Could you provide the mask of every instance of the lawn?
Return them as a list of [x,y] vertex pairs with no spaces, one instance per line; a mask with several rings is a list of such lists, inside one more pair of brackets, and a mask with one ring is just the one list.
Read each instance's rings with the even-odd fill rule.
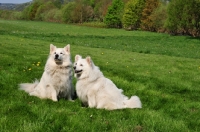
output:
[[[153,132],[196,132],[200,131],[200,54],[200,39],[187,36],[171,36],[167,34],[155,33],[139,31],[127,31],[120,29],[107,29],[61,24],[41,22],[23,21],[12,21],[0,20],[0,101],[0,131],[11,132],[45,132],[64,132],[68,131],[75,132],[100,132],[104,131],[115,132],[128,132],[132,131]],[[49,52],[49,45],[52,43],[58,47],[63,47],[70,43],[71,47],[71,54],[73,62],[75,54],[79,54],[85,57],[90,55],[95,64],[99,67],[106,77],[111,79],[118,87],[124,90],[124,94],[128,96],[136,95],[140,97],[143,105],[143,109],[127,109],[110,111],[101,109],[87,108],[83,108],[78,98],[73,102],[62,99],[57,102],[49,100],[42,100],[36,97],[32,97],[22,91],[18,90],[18,84],[21,83],[31,82],[41,77]],[[75,77],[73,82],[76,83]]]

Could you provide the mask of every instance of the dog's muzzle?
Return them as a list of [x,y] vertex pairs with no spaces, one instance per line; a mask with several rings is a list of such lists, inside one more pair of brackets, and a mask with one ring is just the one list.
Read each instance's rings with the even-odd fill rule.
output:
[[61,61],[61,59],[60,59],[58,54],[57,54],[54,56],[54,60],[57,61]]
[[76,66],[72,67],[74,68],[74,72],[77,74],[82,72],[82,70],[76,70]]
[[79,74],[83,71],[81,70],[75,70],[76,75],[77,74]]

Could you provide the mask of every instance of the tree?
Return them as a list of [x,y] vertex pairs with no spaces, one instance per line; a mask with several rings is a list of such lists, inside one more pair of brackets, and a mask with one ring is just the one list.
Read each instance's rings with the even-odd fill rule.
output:
[[161,0],[146,0],[144,8],[142,12],[141,23],[141,29],[151,31],[155,31],[154,26],[153,28],[153,23],[152,19],[153,19],[151,15],[156,8],[157,10],[158,5],[159,7],[160,1]]
[[105,17],[105,21],[104,19],[105,24],[109,27],[121,28],[122,26],[122,20],[121,20],[123,13],[124,3],[120,0],[114,0],[112,4],[108,9],[108,11]]
[[150,17],[152,21],[152,28],[157,32],[165,32],[166,28],[165,30],[165,25],[164,27],[167,17],[167,5],[163,4],[160,4],[159,7],[154,10],[153,13],[151,13]]
[[35,15],[35,19],[38,20],[42,20],[40,21],[44,20],[45,15],[49,12],[47,11],[49,11],[56,8],[56,6],[51,2],[47,2],[43,3],[39,6]]
[[40,3],[38,2],[34,2],[34,3],[30,5],[30,7],[28,11],[28,19],[30,20],[34,20],[35,18],[36,13],[38,8],[40,5]]
[[200,1],[198,0],[172,0],[169,4],[168,11],[167,9],[168,16],[166,24],[166,26],[170,33],[177,34],[185,34],[195,36],[200,36],[200,11],[199,13],[200,5]]
[[145,0],[131,0],[127,2],[125,6],[124,11],[122,22],[123,22],[123,27],[128,30],[138,29],[140,26],[141,21],[140,20],[143,8],[144,8]]
[[105,17],[109,6],[111,5],[112,1],[113,0],[95,0],[94,7],[94,18],[95,20],[99,20],[99,21],[103,22],[104,17]]
[[75,2],[69,2],[69,3],[64,5],[62,9],[62,18],[63,22],[68,23],[72,23],[73,21],[73,13],[76,6]]

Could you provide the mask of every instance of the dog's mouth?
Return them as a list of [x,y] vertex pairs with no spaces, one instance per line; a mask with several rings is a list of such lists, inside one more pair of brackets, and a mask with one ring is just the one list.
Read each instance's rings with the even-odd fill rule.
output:
[[83,71],[81,70],[75,70],[76,75],[77,74],[79,74]]
[[53,59],[57,62],[61,62],[63,60],[56,58]]
[[54,59],[55,63],[58,65],[62,65],[63,61],[60,59]]

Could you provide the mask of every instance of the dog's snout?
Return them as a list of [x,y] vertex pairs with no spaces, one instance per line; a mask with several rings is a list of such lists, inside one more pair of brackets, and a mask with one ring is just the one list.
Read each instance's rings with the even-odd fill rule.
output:
[[72,67],[75,69],[73,70],[76,70],[76,66]]
[[59,55],[57,53],[55,56],[55,59],[58,59]]

